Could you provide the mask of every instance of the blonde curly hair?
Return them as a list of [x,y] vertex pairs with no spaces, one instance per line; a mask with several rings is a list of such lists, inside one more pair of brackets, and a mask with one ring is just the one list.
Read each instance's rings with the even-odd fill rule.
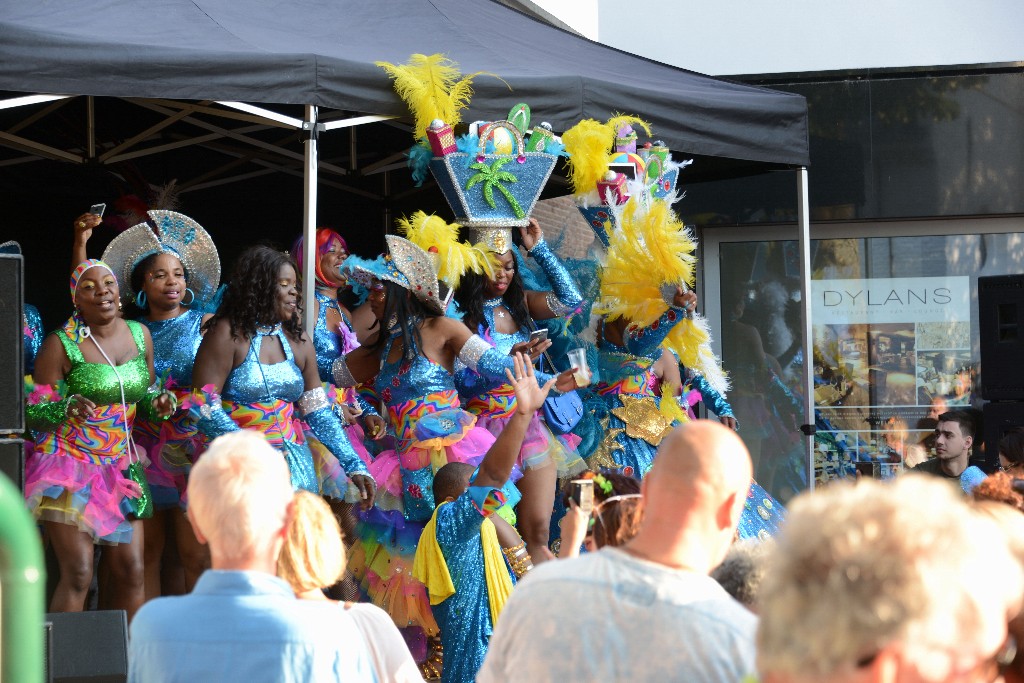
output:
[[330,586],[338,582],[345,575],[346,557],[341,528],[337,519],[326,502],[320,497],[306,491],[295,492],[292,518],[289,526],[286,540],[278,560],[278,576],[289,584],[296,594]]

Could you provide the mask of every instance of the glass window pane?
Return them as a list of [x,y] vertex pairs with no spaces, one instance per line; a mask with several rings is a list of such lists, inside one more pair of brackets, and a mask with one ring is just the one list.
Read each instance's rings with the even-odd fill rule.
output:
[[[755,476],[776,498],[786,501],[813,476],[818,483],[850,476],[892,477],[931,456],[934,418],[947,408],[980,408],[980,351],[977,296],[979,276],[1024,273],[1024,233],[941,235],[816,240],[812,242],[812,283],[814,398],[818,428],[814,473],[807,473],[797,426],[800,422],[801,366],[799,283],[795,241],[721,243],[722,357],[734,385],[729,397],[755,464]],[[1004,313],[997,311],[999,335],[1016,335],[1016,306]]]

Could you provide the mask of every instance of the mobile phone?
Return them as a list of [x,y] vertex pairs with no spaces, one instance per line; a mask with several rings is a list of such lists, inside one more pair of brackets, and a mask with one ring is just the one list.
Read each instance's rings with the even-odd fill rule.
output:
[[861,477],[870,478],[875,478],[875,472],[874,463],[869,461],[859,461],[855,463],[855,468],[857,472]]
[[103,216],[105,211],[106,205],[105,203],[99,203],[91,206],[88,213],[100,216],[101,217]]
[[571,481],[570,497],[585,514],[590,514],[593,508],[594,483],[592,479],[576,479]]
[[548,339],[548,328],[540,328],[532,331],[530,335],[530,343],[533,344],[538,342],[543,341]]

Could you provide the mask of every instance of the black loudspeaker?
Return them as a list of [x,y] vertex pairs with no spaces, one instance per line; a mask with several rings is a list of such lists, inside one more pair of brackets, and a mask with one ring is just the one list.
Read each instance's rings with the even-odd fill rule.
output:
[[0,471],[5,475],[23,492],[24,488],[25,460],[24,443],[22,439],[8,439],[0,438]]
[[24,368],[23,331],[23,260],[21,255],[0,254],[0,350],[0,424],[0,432],[24,432],[23,387]]
[[1021,361],[1024,356],[1024,275],[978,277],[979,323],[982,397],[988,401],[1024,400],[1024,365]]
[[983,404],[983,435],[976,434],[976,439],[983,436],[985,445],[986,462],[993,472],[998,465],[998,443],[1007,432],[1015,428],[1024,427],[1024,401],[1002,401]]
[[45,620],[52,623],[52,680],[56,683],[124,683],[127,679],[128,654],[127,649],[127,625],[126,612],[119,610],[70,613],[48,613]]

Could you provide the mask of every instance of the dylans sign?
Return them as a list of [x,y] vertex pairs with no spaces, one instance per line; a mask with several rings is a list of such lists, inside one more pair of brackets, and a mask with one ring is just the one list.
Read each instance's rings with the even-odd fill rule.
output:
[[970,278],[966,276],[949,277],[887,278],[831,280],[812,280],[813,320],[814,324],[902,323],[970,321]]

